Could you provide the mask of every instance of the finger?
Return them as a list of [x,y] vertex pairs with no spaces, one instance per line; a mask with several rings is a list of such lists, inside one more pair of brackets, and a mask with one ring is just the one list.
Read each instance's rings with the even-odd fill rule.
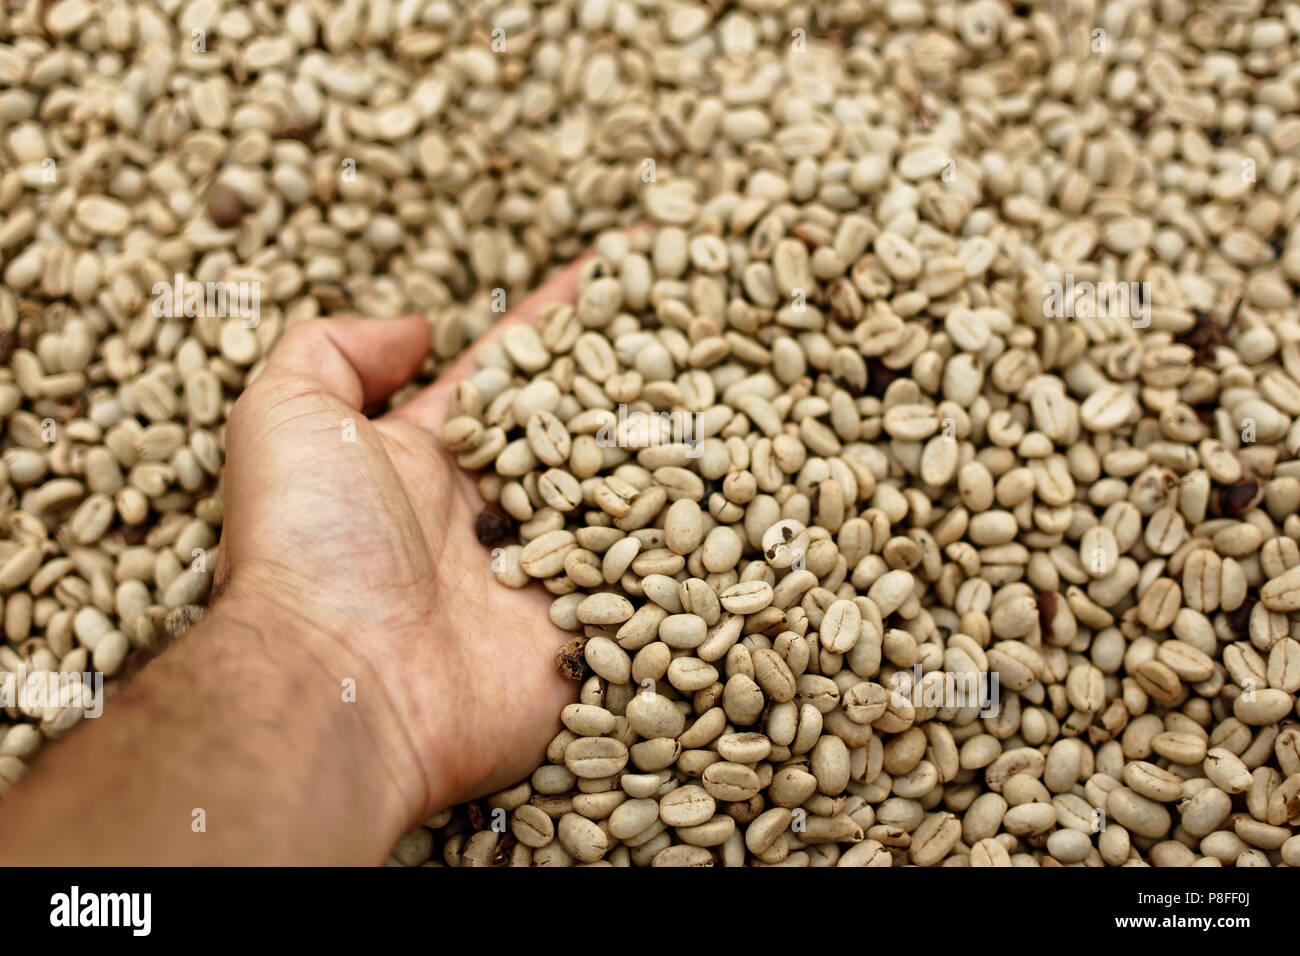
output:
[[430,332],[427,321],[418,315],[382,319],[324,318],[306,321],[293,326],[283,335],[270,353],[263,378],[295,378],[308,381],[349,406],[359,410],[388,397],[415,374],[429,350]]
[[486,345],[500,342],[509,328],[525,323],[535,323],[543,307],[554,302],[576,302],[578,278],[582,267],[592,254],[588,252],[576,259],[557,276],[535,291],[468,349],[429,386],[419,392],[409,401],[389,413],[395,419],[438,433],[444,423],[448,396],[455,384],[471,376],[477,369],[476,351]]

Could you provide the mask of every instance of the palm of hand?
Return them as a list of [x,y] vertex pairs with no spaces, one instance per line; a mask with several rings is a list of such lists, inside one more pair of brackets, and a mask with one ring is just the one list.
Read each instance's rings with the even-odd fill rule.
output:
[[[475,539],[474,522],[483,505],[473,481],[432,437],[445,419],[450,387],[470,369],[464,360],[407,405],[371,422],[356,407],[392,390],[413,373],[424,353],[427,329],[409,323],[398,334],[400,350],[373,338],[382,322],[329,323],[334,333],[312,342],[285,340],[284,353],[303,348],[302,362],[277,367],[274,352],[266,374],[246,390],[230,419],[227,432],[226,517],[217,576],[219,590],[234,581],[296,615],[315,636],[319,654],[339,680],[354,677],[357,694],[378,693],[407,737],[426,786],[425,810],[509,785],[535,766],[559,725],[555,715],[577,690],[554,670],[554,653],[567,636],[549,621],[550,596],[539,588],[507,589],[494,580],[490,553]],[[342,350],[357,379],[350,394],[298,375],[316,367],[323,378],[331,361],[311,349]],[[565,293],[567,287],[544,289],[519,311],[527,313]]]

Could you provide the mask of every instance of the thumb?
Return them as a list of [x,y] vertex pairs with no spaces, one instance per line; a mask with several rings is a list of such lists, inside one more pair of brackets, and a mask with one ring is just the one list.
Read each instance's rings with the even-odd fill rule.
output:
[[388,397],[415,374],[428,352],[430,333],[427,321],[419,316],[375,319],[343,318],[312,319],[290,327],[271,351],[261,377],[271,381],[286,378],[309,382],[320,390],[358,410]]
[[[337,412],[336,401],[358,411],[387,397],[415,374],[427,353],[430,339],[428,323],[419,316],[377,319],[335,318],[306,320],[289,328],[275,345],[260,376],[243,391],[226,421],[227,462],[221,479],[227,508],[214,576],[211,601],[218,599],[230,580],[232,561],[230,532],[238,517],[252,507],[258,513],[284,513],[292,509],[293,492],[285,482],[268,478],[302,475],[302,480],[320,480],[317,443],[303,440],[304,412]],[[291,442],[268,442],[271,432],[288,427],[299,439]],[[369,438],[363,430],[357,437],[363,445]]]

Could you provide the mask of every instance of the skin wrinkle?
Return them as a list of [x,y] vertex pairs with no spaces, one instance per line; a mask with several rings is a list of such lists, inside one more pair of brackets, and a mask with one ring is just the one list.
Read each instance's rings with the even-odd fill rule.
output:
[[[305,332],[296,331],[302,326],[296,326],[285,333],[286,348],[292,353],[304,352],[286,365],[285,373],[299,376],[305,382],[311,383],[310,394],[326,395],[333,391],[329,397],[344,404],[348,409],[356,409],[365,403],[365,389],[358,369],[342,351],[330,331],[326,329],[317,340],[307,340]],[[343,377],[323,374],[326,362],[343,370]],[[324,382],[332,382],[332,389],[324,388]],[[318,347],[312,348],[314,342]]]
[[[332,347],[333,355],[347,365],[351,375],[350,388],[351,398],[350,405],[363,406],[373,403],[378,400],[380,396],[373,394],[368,394],[363,376],[356,365],[336,341],[333,332],[327,327],[324,332],[323,338]],[[409,372],[402,376],[402,381],[409,377]],[[378,390],[371,388],[372,393]]]
[[[396,712],[385,685],[368,662],[351,652],[349,644],[326,631],[325,635],[352,665],[355,674],[343,674],[342,677],[354,677],[357,682],[357,703],[361,702],[363,685],[368,693],[373,689],[382,696],[387,707],[380,710],[392,713]],[[310,642],[304,642],[303,647],[329,685],[337,689],[341,700],[342,686],[340,676]],[[255,638],[269,658],[274,655],[274,649],[268,636],[260,627],[241,621],[244,631]],[[345,738],[346,725],[352,723],[343,716],[348,712],[333,707],[321,712],[330,714],[330,723],[336,727],[340,738]],[[296,691],[307,687],[306,677],[286,668],[287,673],[293,682],[289,695],[291,699],[298,697]],[[413,764],[418,766],[418,760],[414,760],[415,746],[401,723],[397,721],[394,728],[406,745],[407,750],[412,756]],[[370,738],[373,753],[382,753],[382,749],[375,745],[375,729],[363,721],[361,726],[366,736]],[[385,767],[394,793],[400,792],[399,776],[393,768]],[[273,734],[276,729],[273,722],[265,728]],[[429,786],[425,780],[424,787],[427,794]]]
[[[368,693],[375,688],[385,699],[388,711],[397,712],[384,684],[366,660],[352,652],[350,642],[341,635],[336,634],[333,628],[325,626],[319,632],[331,642],[350,664],[350,673],[334,672],[329,669],[324,658],[307,641],[305,646],[317,664],[341,693],[340,674],[344,677],[355,676],[358,680],[358,700],[363,685]],[[297,580],[301,582],[300,586],[310,588],[313,582],[303,577],[298,569],[290,564],[273,562],[256,576],[268,580],[290,581]],[[393,722],[411,754],[415,754],[415,745],[400,722]],[[373,610],[367,603],[358,604],[355,609],[368,616]],[[256,634],[265,646],[266,638],[257,628],[248,625],[250,631]],[[426,795],[433,789],[426,780],[423,787]],[[390,769],[388,774],[395,779],[396,773]],[[419,766],[419,761],[413,758],[412,764]],[[364,673],[366,680],[360,680]]]

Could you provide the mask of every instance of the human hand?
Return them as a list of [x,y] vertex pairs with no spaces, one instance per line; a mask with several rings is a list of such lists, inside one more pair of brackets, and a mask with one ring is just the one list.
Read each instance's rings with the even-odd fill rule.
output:
[[[272,639],[300,642],[338,682],[331,691],[339,706],[361,706],[395,792],[416,824],[446,805],[506,786],[529,773],[560,726],[556,714],[576,696],[576,686],[557,674],[553,655],[568,636],[549,621],[550,595],[539,588],[509,589],[499,585],[473,527],[482,506],[474,481],[437,442],[452,388],[476,367],[470,353],[405,405],[370,420],[360,411],[389,396],[412,377],[428,352],[429,326],[419,316],[383,320],[321,319],[290,328],[271,352],[265,371],[237,400],[227,423],[223,531],[213,589],[215,605],[243,618],[278,622]],[[574,300],[578,270],[576,265],[521,303],[487,338],[498,339],[506,323],[529,321],[549,302]],[[357,704],[343,703],[342,680],[354,679]]]

